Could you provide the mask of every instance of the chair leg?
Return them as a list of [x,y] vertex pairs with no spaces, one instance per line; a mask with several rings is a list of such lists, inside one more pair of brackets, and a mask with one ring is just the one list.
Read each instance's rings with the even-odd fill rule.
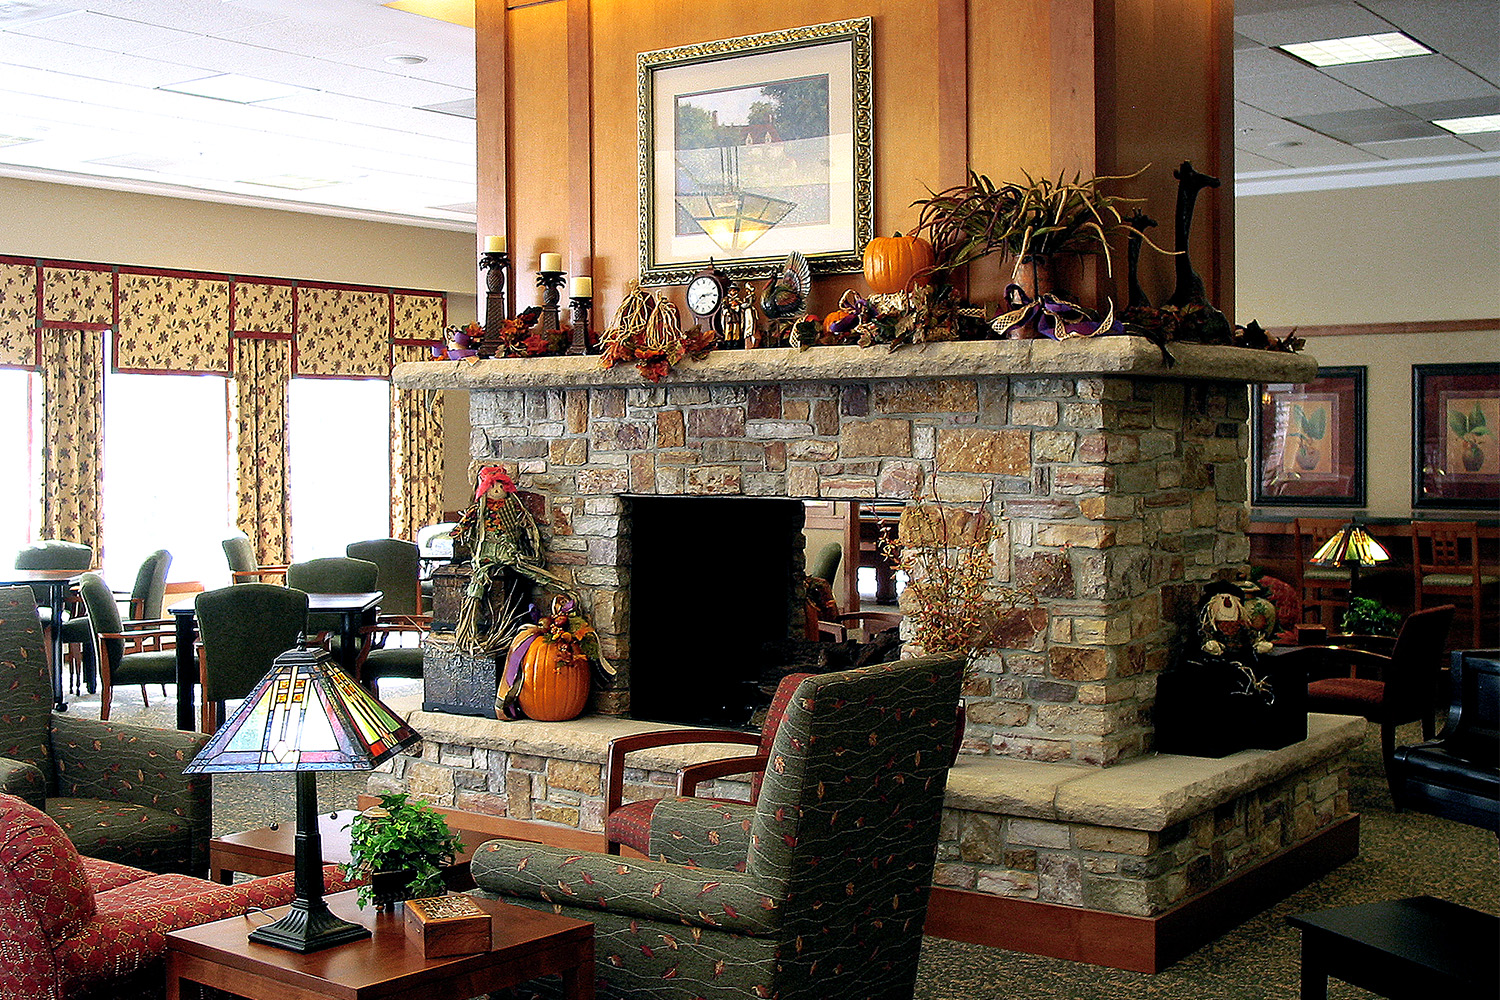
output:
[[1395,734],[1396,724],[1391,721],[1382,721],[1381,729],[1382,762],[1395,809],[1400,810],[1398,789],[1393,768]]
[[147,693],[147,688],[145,684],[141,684],[140,687],[144,707],[149,707],[149,701]]

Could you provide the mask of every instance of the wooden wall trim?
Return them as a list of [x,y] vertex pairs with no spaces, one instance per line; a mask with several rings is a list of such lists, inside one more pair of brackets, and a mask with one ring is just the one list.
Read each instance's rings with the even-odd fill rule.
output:
[[[505,0],[475,0],[476,73],[477,211],[476,253],[482,248],[484,235],[509,235],[508,128],[508,47]],[[483,297],[483,288],[476,269],[476,293]],[[513,285],[515,272],[512,268],[508,279]],[[513,287],[508,300],[514,302]]]
[[569,269],[574,276],[593,274],[593,133],[591,0],[567,0],[567,69],[568,89]]
[[1094,0],[1052,0],[1049,37],[1051,76],[1049,112],[1050,160],[1049,176],[1082,171],[1085,175],[1100,172],[1097,130],[1099,107],[1112,107],[1096,89],[1097,62],[1100,57],[1096,18],[1100,9],[1110,9],[1110,3],[1096,5]]
[[1440,320],[1323,325],[1269,328],[1267,332],[1279,338],[1294,332],[1300,337],[1385,335],[1390,334],[1414,334],[1491,331],[1500,330],[1500,317],[1459,320]]
[[966,183],[969,165],[968,0],[937,0],[937,111],[938,181],[934,189],[941,190]]
[[1233,324],[1235,317],[1235,208],[1234,103],[1233,0],[1213,0],[1210,17],[1216,28],[1217,47],[1210,59],[1209,84],[1211,88],[1207,105],[1211,118],[1204,125],[1215,162],[1210,163],[1210,173],[1220,179],[1215,210],[1208,215],[1212,228],[1206,280],[1211,299]]

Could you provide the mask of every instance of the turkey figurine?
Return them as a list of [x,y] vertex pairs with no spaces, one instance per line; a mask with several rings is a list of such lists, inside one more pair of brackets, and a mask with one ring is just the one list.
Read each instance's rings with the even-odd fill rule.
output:
[[811,290],[811,272],[805,257],[799,252],[793,251],[779,271],[772,276],[761,297],[761,308],[768,319],[780,319],[801,313],[804,309]]

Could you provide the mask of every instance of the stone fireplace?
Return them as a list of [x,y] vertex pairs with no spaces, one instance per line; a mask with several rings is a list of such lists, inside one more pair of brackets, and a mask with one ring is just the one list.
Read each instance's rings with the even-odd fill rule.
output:
[[[1248,751],[1219,760],[1155,755],[1151,717],[1155,688],[1203,583],[1247,565],[1247,383],[1306,381],[1317,371],[1313,358],[1197,345],[1173,345],[1173,365],[1144,339],[1122,338],[937,344],[889,352],[848,347],[724,352],[679,367],[655,386],[628,367],[605,371],[590,357],[404,364],[395,373],[398,386],[470,390],[473,458],[510,467],[522,488],[543,495],[550,566],[575,584],[620,673],[616,686],[595,696],[596,714],[566,724],[509,723],[419,711],[411,721],[427,739],[421,760],[401,758],[371,786],[405,788],[446,805],[589,830],[601,830],[600,765],[612,735],[658,726],[627,719],[634,678],[660,656],[632,639],[632,619],[662,544],[636,545],[632,527],[639,510],[672,498],[917,500],[923,498],[986,512],[1001,531],[993,550],[997,582],[1026,589],[1036,600],[1009,618],[1002,647],[977,663],[965,686],[968,720],[961,759],[950,773],[929,933],[1152,972],[1258,895],[1225,891],[1243,876],[1290,890],[1357,851],[1357,818],[1349,813],[1346,754],[1364,732],[1357,720],[1313,715],[1307,740],[1279,751]],[[677,766],[721,751],[645,754],[625,774],[631,797],[667,794]],[[703,627],[684,626],[682,641],[710,651],[712,630],[733,630],[733,617],[711,622],[735,597],[684,586],[689,615],[702,603]]]
[[[629,498],[669,497],[917,499],[985,509],[1000,526],[995,575],[1034,594],[1037,604],[1007,627],[1007,648],[979,663],[965,690],[969,706],[967,752],[1102,766],[1149,751],[1154,680],[1169,658],[1176,626],[1204,581],[1244,566],[1248,557],[1246,479],[1248,381],[1309,378],[1316,366],[1310,358],[1222,348],[1178,345],[1176,366],[1165,366],[1156,348],[1134,337],[1094,342],[945,343],[891,353],[853,348],[718,352],[652,386],[630,368],[601,371],[589,357],[416,364],[398,370],[402,386],[449,385],[471,388],[472,457],[509,466],[521,487],[547,497],[546,530],[551,567],[574,581],[620,673],[619,684],[596,699],[602,713],[627,712],[636,653],[629,642],[633,576],[671,553],[632,548]],[[711,594],[710,604],[734,599],[732,594]]]

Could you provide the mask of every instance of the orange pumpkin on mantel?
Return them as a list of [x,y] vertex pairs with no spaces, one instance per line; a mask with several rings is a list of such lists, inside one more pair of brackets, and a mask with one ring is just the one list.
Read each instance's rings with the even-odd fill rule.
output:
[[927,240],[917,236],[902,236],[898,233],[892,237],[874,237],[867,243],[863,256],[863,273],[872,290],[877,293],[888,294],[907,290],[910,285],[928,285],[935,258],[933,247]]

